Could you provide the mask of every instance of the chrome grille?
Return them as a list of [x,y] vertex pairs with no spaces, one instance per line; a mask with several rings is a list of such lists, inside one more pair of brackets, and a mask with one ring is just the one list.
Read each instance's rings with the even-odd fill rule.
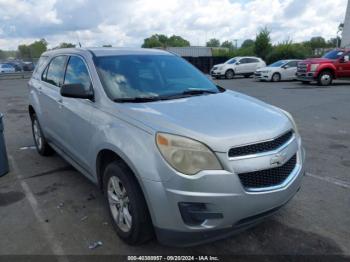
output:
[[231,148],[228,153],[228,154],[230,158],[254,154],[267,152],[272,151],[277,149],[287,142],[291,139],[293,135],[293,131],[291,130],[286,133],[282,135],[275,139],[269,141],[248,145],[239,147]]

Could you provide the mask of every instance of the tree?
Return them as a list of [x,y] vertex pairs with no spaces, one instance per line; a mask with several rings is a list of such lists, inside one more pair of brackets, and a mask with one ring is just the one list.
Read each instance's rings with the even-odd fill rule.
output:
[[271,43],[270,32],[266,27],[262,29],[261,29],[259,33],[257,34],[254,47],[254,50],[257,56],[258,56],[265,60],[267,56],[267,55],[271,50]]
[[174,35],[168,38],[166,35],[159,34],[155,34],[148,38],[144,39],[144,42],[142,46],[144,48],[148,48],[161,47],[165,48],[166,47],[181,47],[190,46],[190,42],[180,36]]
[[31,58],[31,52],[29,46],[28,46],[24,44],[23,45],[19,45],[18,48],[18,54],[20,58],[26,59]]
[[63,42],[59,44],[59,48],[74,48],[77,46],[75,44]]
[[48,42],[44,39],[40,39],[40,40],[34,42],[28,45],[23,44],[18,46],[18,54],[20,58],[26,59],[39,58],[43,52],[45,52],[47,49]]
[[0,59],[5,59],[6,57],[6,55],[4,51],[0,50]]
[[245,39],[247,40],[244,40],[241,46],[241,48],[246,48],[254,46],[255,43],[254,40],[250,39]]
[[220,41],[217,39],[213,38],[209,40],[206,44],[207,47],[220,47]]
[[174,35],[170,37],[167,42],[167,46],[176,47],[183,47],[190,46],[190,42],[180,36],[179,36]]
[[310,40],[310,47],[314,50],[318,48],[323,48],[327,47],[327,46],[326,42],[324,38],[320,36],[316,37],[312,37]]
[[273,47],[271,51],[266,57],[266,61],[269,65],[270,64],[276,61],[284,59],[305,59],[308,53],[307,49],[301,45],[299,44],[295,44],[290,41],[286,41]]
[[230,49],[228,50],[233,50],[234,48],[234,46],[232,42],[225,40],[227,41],[224,41],[221,45],[221,47],[226,48]]
[[41,39],[41,40],[33,42],[33,43],[29,45],[30,53],[31,57],[29,58],[39,58],[43,52],[45,52],[47,50],[47,46],[48,44],[46,40],[45,39]]

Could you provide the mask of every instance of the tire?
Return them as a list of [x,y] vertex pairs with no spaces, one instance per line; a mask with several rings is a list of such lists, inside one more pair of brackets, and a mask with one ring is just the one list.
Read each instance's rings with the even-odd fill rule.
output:
[[278,73],[274,73],[271,78],[271,82],[280,82],[281,80],[281,75]]
[[47,142],[46,138],[45,138],[43,133],[39,122],[35,113],[31,116],[32,128],[33,138],[35,143],[35,147],[36,147],[38,153],[43,156],[49,156],[53,154],[55,152],[54,151]]
[[[150,216],[148,210],[143,194],[134,176],[126,165],[120,161],[115,161],[107,165],[105,169],[103,177],[103,190],[105,197],[106,205],[109,211],[111,222],[116,232],[120,238],[130,245],[137,245],[145,242],[149,240],[153,237],[153,229]],[[123,209],[122,216],[120,210]]]
[[233,79],[235,75],[235,72],[231,69],[230,69],[226,71],[225,74],[225,78],[228,79]]
[[331,85],[333,80],[333,76],[331,71],[325,70],[327,71],[322,71],[318,76],[318,80],[317,82],[319,86],[327,86]]

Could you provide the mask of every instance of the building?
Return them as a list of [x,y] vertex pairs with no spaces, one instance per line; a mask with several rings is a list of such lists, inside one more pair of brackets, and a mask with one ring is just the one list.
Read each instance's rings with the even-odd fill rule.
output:
[[212,49],[209,47],[194,46],[191,46],[187,47],[166,47],[165,50],[176,54],[182,57],[211,57],[212,55]]
[[342,38],[341,45],[343,47],[350,47],[350,0],[348,0],[348,1],[345,18],[344,26],[342,34]]

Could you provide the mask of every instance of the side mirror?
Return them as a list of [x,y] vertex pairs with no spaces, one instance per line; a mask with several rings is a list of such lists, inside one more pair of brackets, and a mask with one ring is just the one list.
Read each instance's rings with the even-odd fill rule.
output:
[[349,60],[349,55],[345,55],[342,60],[342,61],[346,63],[347,62],[349,62],[350,58]]
[[282,66],[283,69],[287,69],[291,66],[287,65]]
[[90,90],[92,89],[86,90],[85,87],[81,84],[66,84],[62,85],[60,92],[63,97],[75,98],[86,99],[93,99],[94,97],[93,92]]
[[240,65],[242,63],[238,61],[237,63],[236,61],[236,65]]

